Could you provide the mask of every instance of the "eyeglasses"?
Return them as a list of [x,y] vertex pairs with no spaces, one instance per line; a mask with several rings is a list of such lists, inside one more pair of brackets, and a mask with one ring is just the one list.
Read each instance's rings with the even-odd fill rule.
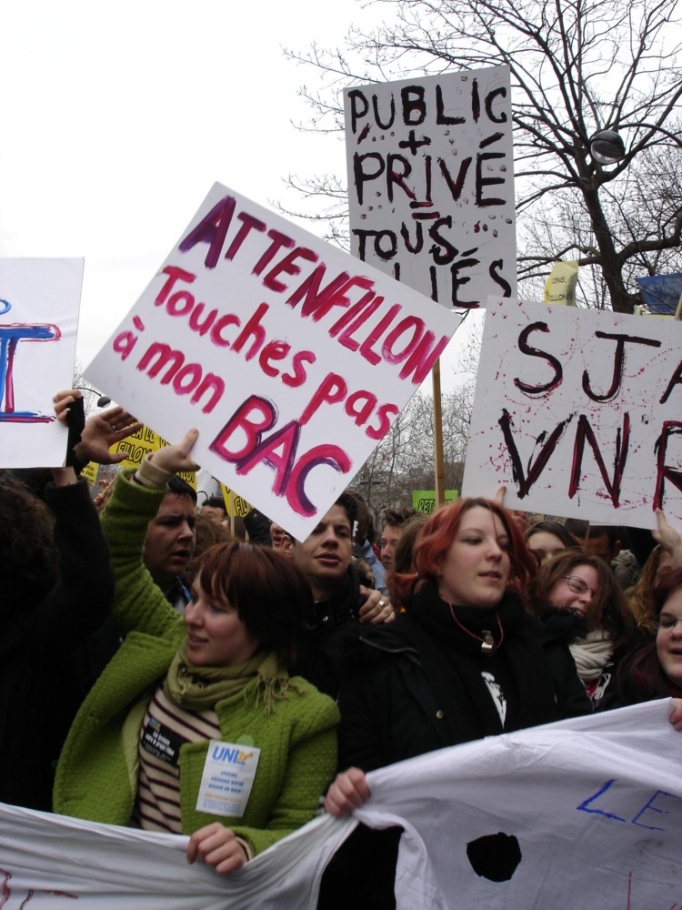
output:
[[562,578],[567,581],[567,585],[572,592],[579,594],[584,594],[589,591],[591,596],[594,597],[597,592],[594,588],[590,587],[583,579],[578,576],[572,575],[564,576]]
[[655,628],[667,631],[671,631],[676,627],[678,623],[682,623],[682,618],[676,618],[668,615],[662,617],[660,616],[654,618],[653,623]]

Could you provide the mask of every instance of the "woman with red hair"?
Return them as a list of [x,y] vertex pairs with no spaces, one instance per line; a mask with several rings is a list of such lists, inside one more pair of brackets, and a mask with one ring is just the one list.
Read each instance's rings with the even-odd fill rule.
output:
[[[357,665],[338,697],[342,720],[339,733],[340,767],[349,769],[338,776],[327,793],[325,808],[336,816],[346,815],[370,796],[364,772],[440,748],[589,712],[590,705],[566,645],[545,638],[541,622],[526,611],[522,597],[537,565],[514,518],[498,503],[485,499],[464,499],[437,511],[426,521],[414,552],[416,574],[400,576],[396,580],[406,612],[391,625],[363,631],[355,657]],[[400,829],[372,833],[361,826],[345,848],[346,869],[342,848],[322,887],[320,907],[340,906],[341,885],[351,882],[368,907],[393,907],[392,883]],[[361,873],[362,855],[373,857],[366,876]]]
[[[610,708],[666,697],[682,698],[682,568],[663,569],[656,581],[653,592],[653,615],[652,620],[656,633],[655,639],[645,644],[622,662],[617,679],[618,693]],[[682,729],[682,718],[676,728]]]

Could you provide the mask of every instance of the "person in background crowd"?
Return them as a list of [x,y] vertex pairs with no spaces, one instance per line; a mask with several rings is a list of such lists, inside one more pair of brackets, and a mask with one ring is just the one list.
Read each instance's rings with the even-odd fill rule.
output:
[[542,564],[554,556],[567,550],[579,548],[577,540],[558,522],[543,520],[532,524],[524,535],[528,547],[537,557],[539,564]]
[[[355,655],[356,671],[348,676],[341,690],[340,767],[344,769],[326,794],[325,809],[338,817],[345,816],[370,796],[365,772],[440,748],[589,712],[590,706],[567,647],[545,636],[542,624],[526,611],[522,597],[536,566],[513,517],[494,500],[462,499],[435,512],[425,523],[414,551],[415,575],[401,578],[407,610],[393,625],[364,630]],[[323,880],[319,908],[354,906],[381,908],[394,907],[393,882],[400,830],[372,831],[360,826],[337,853]]]
[[167,491],[157,512],[150,521],[144,545],[144,563],[152,578],[177,612],[182,613],[190,598],[190,592],[181,579],[189,566],[195,543],[196,507],[196,493],[190,485],[180,478],[173,475],[169,478]]
[[[646,643],[627,657],[619,667],[616,695],[609,707],[618,707],[664,697],[682,698],[682,567],[664,569],[659,575],[654,586],[653,621],[656,631],[655,639]],[[673,722],[677,730],[682,730],[682,701],[676,705],[677,720]]]
[[[346,492],[356,500],[356,529],[354,535],[353,556],[361,572],[368,579],[365,583],[377,590],[383,595],[387,595],[386,578],[386,572],[373,546],[375,533],[371,512],[365,500],[360,492],[356,490],[350,490]],[[363,561],[367,568],[363,568]]]
[[567,531],[575,537],[579,545],[588,555],[595,556],[601,559],[614,571],[619,583],[624,590],[634,584],[639,576],[640,568],[635,556],[624,543],[626,535],[622,528],[615,526],[604,526],[592,525],[588,522],[578,519],[567,518],[564,525]]
[[207,498],[203,503],[199,511],[200,514],[219,524],[226,520],[227,514],[223,498],[218,496],[213,496]]
[[387,572],[395,569],[395,553],[403,533],[405,523],[417,514],[414,509],[386,509],[382,514],[382,528],[380,544],[381,561]]
[[568,644],[580,677],[591,700],[593,707],[597,708],[615,683],[615,674],[620,661],[640,642],[624,595],[612,571],[600,557],[584,555],[576,551],[565,551],[544,562],[529,586],[529,606],[534,613],[545,622],[549,633]]
[[[100,668],[97,648],[91,647],[92,638],[109,617],[114,587],[107,546],[85,480],[78,480],[72,466],[52,470],[53,481],[45,489],[46,505],[9,472],[0,478],[0,574],[3,604],[0,613],[0,801],[50,812],[54,769],[70,725]],[[121,407],[90,417],[81,431],[79,451],[84,460],[111,463],[109,447],[140,427]],[[64,423],[81,392],[69,390],[55,396],[55,414]],[[70,450],[67,461],[74,461]]]
[[292,556],[293,546],[295,541],[294,537],[284,530],[281,526],[272,521],[270,528],[270,534],[273,548],[277,550],[286,556]]
[[[236,543],[215,545],[203,554],[192,587],[192,598],[182,618],[171,608],[140,558],[148,524],[168,496],[166,484],[175,472],[194,469],[190,452],[199,432],[189,431],[180,443],[149,455],[137,471],[123,471],[101,520],[110,543],[116,581],[115,612],[127,631],[123,644],[89,694],[67,738],[57,770],[54,793],[54,809],[63,814],[120,825],[136,824],[145,829],[190,834],[187,860],[201,859],[224,875],[240,867],[251,858],[314,817],[319,796],[335,771],[338,711],[334,703],[303,680],[288,676],[303,629],[303,617],[312,607],[308,585],[293,564],[268,548]],[[254,780],[236,806],[226,803],[222,812],[217,806],[223,798],[203,782],[223,747],[242,751],[244,762],[258,763]]]
[[406,521],[402,527],[400,539],[397,545],[393,559],[393,568],[388,575],[388,584],[390,600],[401,613],[405,611],[405,605],[401,603],[402,589],[400,585],[396,586],[395,578],[399,578],[401,574],[410,574],[414,573],[413,555],[414,549],[428,516],[421,512],[415,512],[413,516]]
[[657,542],[644,564],[641,574],[636,584],[626,592],[630,610],[640,630],[647,634],[653,635],[656,631],[654,590],[659,574],[669,569],[682,568],[682,534],[668,524],[663,513],[660,509],[657,513],[657,529],[651,534]]
[[394,570],[396,574],[411,574],[415,572],[413,557],[414,549],[429,516],[424,513],[417,512],[403,525],[403,532],[395,552],[394,561]]
[[295,541],[292,550],[293,563],[303,572],[311,587],[315,603],[313,614],[310,618],[311,630],[308,637],[301,664],[297,666],[297,671],[324,692],[336,698],[344,675],[342,639],[347,628],[357,622],[379,624],[392,621],[395,615],[390,602],[377,591],[372,591],[363,585],[358,570],[352,563],[352,528],[355,521],[356,499],[344,492],[321,519],[307,539],[303,542]]
[[187,569],[180,578],[184,586],[189,590],[202,555],[208,548],[217,544],[231,542],[233,538],[228,529],[214,519],[200,512],[197,516],[194,528],[195,542],[192,557]]
[[654,589],[660,573],[671,566],[672,560],[671,553],[659,544],[653,550],[643,567],[639,579],[635,585],[625,592],[628,599],[628,606],[639,629],[645,634],[654,635],[656,631],[654,602],[655,603]]
[[244,525],[250,542],[266,546],[271,546],[270,527],[271,523],[270,519],[257,509],[251,509],[243,519]]
[[620,551],[623,544],[620,534],[620,529],[615,526],[604,526],[592,525],[587,521],[580,519],[567,518],[564,523],[564,527],[576,540],[578,544],[587,555],[600,558],[609,567]]

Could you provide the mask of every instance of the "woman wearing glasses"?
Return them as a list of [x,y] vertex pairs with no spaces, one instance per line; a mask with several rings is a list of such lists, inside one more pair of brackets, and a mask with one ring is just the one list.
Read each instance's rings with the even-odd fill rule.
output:
[[529,604],[533,612],[544,621],[550,636],[567,642],[581,679],[594,708],[598,707],[606,695],[614,689],[616,669],[620,661],[642,641],[635,633],[634,623],[623,593],[612,571],[601,558],[586,556],[579,552],[568,552],[554,557],[543,564],[529,587]]

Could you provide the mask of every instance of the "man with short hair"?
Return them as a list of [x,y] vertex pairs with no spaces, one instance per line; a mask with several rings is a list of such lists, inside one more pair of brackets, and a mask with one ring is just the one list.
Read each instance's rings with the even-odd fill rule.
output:
[[388,595],[385,569],[373,547],[373,543],[375,535],[373,520],[368,504],[362,495],[358,490],[352,489],[347,491],[348,495],[352,496],[356,503],[356,518],[353,545],[353,556],[358,563],[362,572],[373,581],[373,587],[384,595]]
[[180,577],[189,564],[194,549],[196,516],[196,493],[188,483],[173,475],[168,482],[168,490],[157,513],[150,523],[146,539],[143,560],[154,581],[162,590],[169,601],[178,612],[182,613],[190,599],[189,591],[181,582]]
[[212,496],[206,499],[202,505],[200,510],[200,514],[207,516],[213,521],[219,524],[226,520],[227,516],[227,512],[225,507],[225,503],[222,497]]
[[592,525],[587,521],[581,519],[567,518],[564,523],[565,529],[576,538],[579,544],[588,555],[598,557],[609,566],[621,550],[622,544],[619,534],[619,528],[615,526],[606,526]]
[[319,690],[337,698],[343,675],[342,632],[352,622],[370,622],[374,624],[391,621],[396,616],[390,604],[379,592],[368,589],[361,584],[360,574],[352,562],[352,531],[356,513],[356,503],[352,496],[344,492],[322,518],[309,536],[304,542],[294,541],[291,554],[294,563],[306,576],[312,589],[315,602],[314,628],[296,671],[315,685]]
[[381,562],[387,572],[394,569],[395,553],[403,532],[403,525],[417,513],[412,509],[386,509],[382,514],[383,526],[380,541]]
[[598,557],[612,569],[618,581],[623,589],[628,588],[636,582],[641,570],[634,554],[623,546],[623,532],[619,526],[607,526],[591,525],[585,520],[569,518],[564,521],[564,526],[577,540],[579,544],[588,555]]

